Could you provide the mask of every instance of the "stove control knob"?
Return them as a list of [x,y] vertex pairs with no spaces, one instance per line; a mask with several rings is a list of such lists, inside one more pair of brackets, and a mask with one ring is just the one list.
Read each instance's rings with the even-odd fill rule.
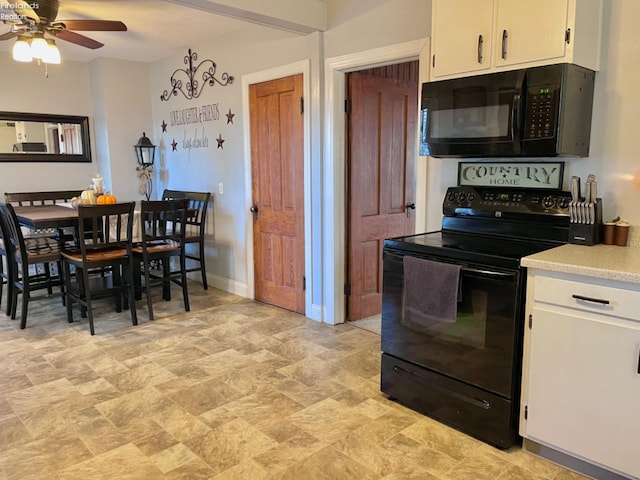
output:
[[467,199],[467,193],[463,192],[460,192],[459,196],[458,194],[458,199],[459,203],[464,203]]
[[570,199],[567,197],[562,197],[559,199],[558,206],[558,207],[562,209],[566,209],[569,207]]
[[473,202],[476,196],[474,193],[470,193],[467,195],[467,199],[469,203]]
[[555,203],[555,199],[553,197],[549,196],[548,196],[544,198],[542,203],[545,208],[551,208],[553,207]]

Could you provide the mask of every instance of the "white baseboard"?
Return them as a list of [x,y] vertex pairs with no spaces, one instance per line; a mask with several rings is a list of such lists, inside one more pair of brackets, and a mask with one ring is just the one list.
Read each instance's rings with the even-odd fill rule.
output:
[[[207,273],[207,281],[209,286],[234,294],[247,298],[249,298],[248,293],[248,288],[246,283],[243,283],[220,276],[215,274]],[[201,277],[200,272],[192,272],[188,274],[188,278],[196,282],[201,283]]]
[[[207,278],[209,285],[215,288],[247,298],[250,298],[248,294],[248,287],[246,283],[243,283],[214,274],[208,273]],[[322,322],[324,308],[320,305],[316,304],[312,304],[311,307],[305,316],[310,319],[315,321]],[[202,281],[199,272],[193,272],[189,274],[189,278],[199,283]]]
[[311,310],[307,312],[306,317],[318,322],[322,322],[323,307],[320,305],[316,304],[312,304],[310,309]]

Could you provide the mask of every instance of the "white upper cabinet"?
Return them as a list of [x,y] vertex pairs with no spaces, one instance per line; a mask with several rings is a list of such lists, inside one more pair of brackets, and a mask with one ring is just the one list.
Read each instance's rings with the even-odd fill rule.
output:
[[598,70],[599,64],[603,0],[433,0],[432,25],[432,66],[430,79],[435,80],[465,76],[504,70],[564,62],[575,63],[593,70]]
[[465,74],[472,74],[490,69],[491,63],[493,26],[493,8],[494,0],[434,0],[432,18],[432,78],[452,73]]

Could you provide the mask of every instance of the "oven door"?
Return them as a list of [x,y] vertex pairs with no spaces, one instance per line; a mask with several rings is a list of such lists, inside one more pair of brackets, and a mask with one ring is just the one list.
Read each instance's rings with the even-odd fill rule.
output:
[[[521,271],[469,264],[461,264],[456,321],[452,323],[437,323],[426,328],[404,321],[403,305],[404,287],[403,252],[385,249],[383,262],[384,268],[382,305],[382,351],[387,354],[508,399],[513,397],[513,373],[519,374],[519,365],[515,361],[520,355],[522,296]],[[424,279],[424,295],[431,294],[428,279]],[[447,260],[424,256],[430,260],[441,261]]]

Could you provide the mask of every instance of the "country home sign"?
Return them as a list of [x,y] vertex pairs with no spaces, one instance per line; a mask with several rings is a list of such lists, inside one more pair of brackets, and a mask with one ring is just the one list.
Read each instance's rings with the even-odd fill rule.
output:
[[506,187],[520,187],[554,189],[561,189],[563,178],[564,162],[474,162],[459,162],[458,167],[458,185],[463,186]]

